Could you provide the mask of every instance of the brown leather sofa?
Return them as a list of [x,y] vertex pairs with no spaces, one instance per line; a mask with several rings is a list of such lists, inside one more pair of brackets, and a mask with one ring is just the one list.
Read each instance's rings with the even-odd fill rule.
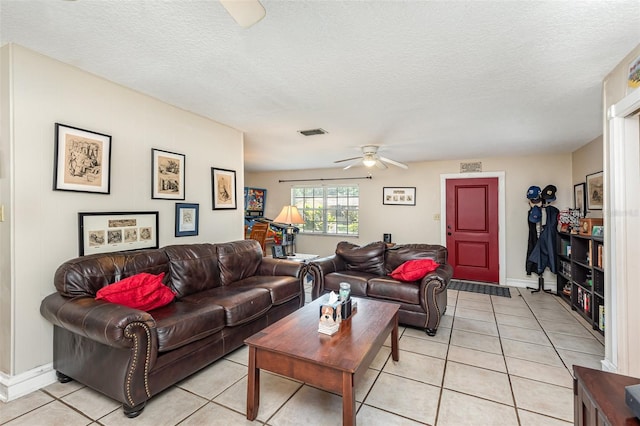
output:
[[[384,242],[377,242],[360,247],[347,242],[339,242],[335,254],[328,257],[313,260],[308,265],[308,271],[313,278],[312,298],[315,299],[324,294],[332,291],[339,292],[339,284],[344,281],[351,285],[352,296],[384,300],[400,304],[399,319],[400,324],[423,328],[429,336],[435,335],[447,305],[447,294],[446,289],[454,270],[447,262],[447,249],[441,245],[413,244],[397,245],[389,248]],[[430,258],[440,264],[435,271],[429,273],[419,281],[403,282],[394,279],[387,275],[407,260]]]
[[[304,265],[298,262],[263,257],[260,245],[255,239],[216,244],[172,245],[160,249],[90,255],[69,260],[56,270],[54,281],[57,292],[46,297],[41,304],[41,314],[54,325],[54,354],[53,365],[61,382],[76,380],[122,403],[125,415],[132,417],[139,415],[148,399],[241,346],[246,338],[304,305]],[[125,278],[143,272],[156,275],[165,272],[163,282],[177,294],[175,300],[168,305],[146,312],[95,299],[96,292],[103,287]]]

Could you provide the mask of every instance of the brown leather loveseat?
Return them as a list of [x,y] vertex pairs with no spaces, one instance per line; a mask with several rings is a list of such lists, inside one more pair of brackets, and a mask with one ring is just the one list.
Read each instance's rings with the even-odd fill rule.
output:
[[[454,270],[447,262],[447,249],[441,245],[413,244],[398,245],[388,248],[384,242],[372,243],[362,247],[346,242],[339,242],[334,255],[310,261],[308,271],[313,278],[312,298],[315,299],[321,295],[332,291],[339,292],[339,284],[345,281],[351,285],[351,295],[358,297],[371,298],[393,302],[400,304],[399,323],[424,329],[428,335],[434,336],[447,306],[447,294],[446,289]],[[435,270],[418,280],[410,282],[399,281],[388,275],[406,261],[429,258],[440,264]]]
[[[142,410],[147,400],[172,385],[243,345],[243,340],[304,305],[304,265],[297,262],[263,257],[260,244],[252,239],[218,244],[175,245],[151,250],[98,254],[72,259],[61,265],[55,273],[54,284],[58,291],[46,297],[41,304],[41,314],[54,325],[54,367],[61,382],[76,380],[122,403],[125,415],[135,418]],[[176,293],[176,299],[167,305],[147,312],[95,299],[98,290],[124,278],[143,273],[158,275],[164,272],[163,283]]]

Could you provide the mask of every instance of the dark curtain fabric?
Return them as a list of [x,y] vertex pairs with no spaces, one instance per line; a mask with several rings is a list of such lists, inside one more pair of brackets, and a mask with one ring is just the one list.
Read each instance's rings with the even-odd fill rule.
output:
[[533,262],[529,259],[538,241],[537,229],[536,228],[536,223],[529,220],[531,211],[531,208],[527,214],[528,231],[528,244],[526,258],[526,264],[525,266],[527,275],[531,275],[532,271],[537,273],[538,268],[537,263]]
[[552,273],[556,273],[557,231],[557,223],[559,211],[555,206],[546,206],[546,221],[538,240],[528,258],[529,261],[537,265],[537,274],[541,275],[548,266]]

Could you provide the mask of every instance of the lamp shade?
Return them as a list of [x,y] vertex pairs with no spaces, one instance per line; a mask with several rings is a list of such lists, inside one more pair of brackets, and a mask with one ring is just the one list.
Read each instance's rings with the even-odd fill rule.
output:
[[278,215],[274,220],[274,222],[289,224],[303,224],[304,221],[299,212],[296,206],[284,206],[281,211]]

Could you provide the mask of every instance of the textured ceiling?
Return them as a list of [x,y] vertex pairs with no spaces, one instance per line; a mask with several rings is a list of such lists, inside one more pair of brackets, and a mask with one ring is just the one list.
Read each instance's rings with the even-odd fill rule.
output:
[[[265,19],[246,30],[237,25],[217,0],[162,1],[120,0],[0,0],[0,41],[16,43],[177,106],[245,131],[245,170],[254,171],[336,167],[332,161],[357,155],[361,145],[381,144],[381,155],[404,162],[574,151],[602,133],[601,81],[640,41],[640,1],[268,1],[261,1],[267,11]],[[328,135],[304,137],[296,131],[318,127],[328,130]]]

